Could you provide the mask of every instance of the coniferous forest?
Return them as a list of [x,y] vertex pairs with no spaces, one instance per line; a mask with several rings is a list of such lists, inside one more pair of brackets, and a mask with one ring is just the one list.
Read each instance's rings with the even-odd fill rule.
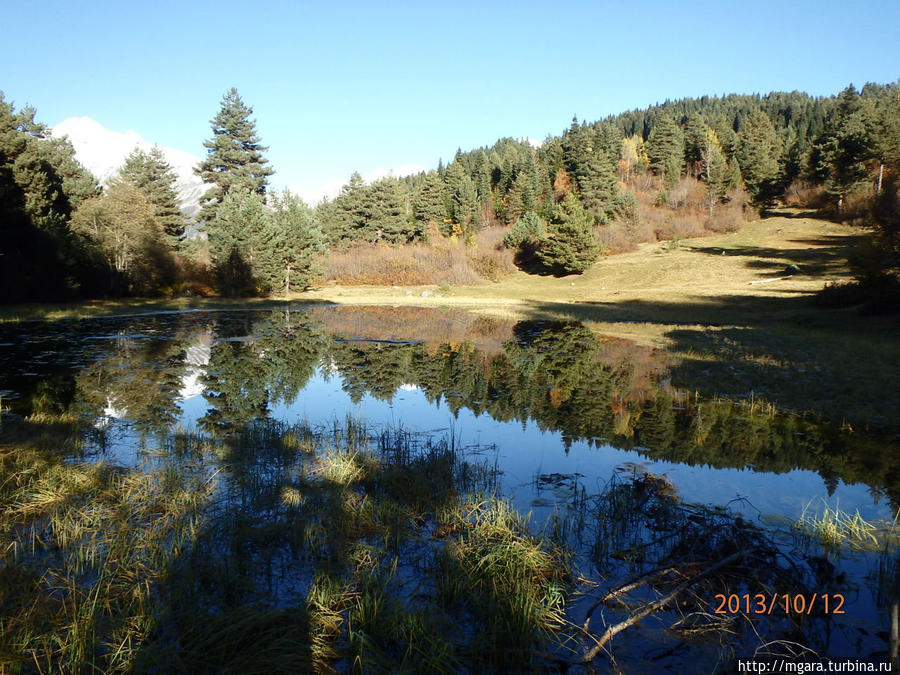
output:
[[[0,278],[6,303],[122,296],[219,295],[229,297],[286,295],[327,279],[350,283],[441,283],[440,268],[454,268],[456,284],[497,280],[519,268],[531,273],[564,275],[584,272],[605,253],[627,250],[639,243],[727,231],[775,206],[801,207],[822,217],[866,227],[872,245],[856,266],[860,292],[895,297],[900,255],[900,85],[848,86],[836,96],[815,98],[800,92],[715,96],[670,101],[591,122],[576,120],[537,147],[523,140],[501,138],[493,146],[458,152],[434,171],[401,178],[388,177],[368,184],[355,172],[336,197],[312,207],[291,193],[274,193],[269,189],[270,165],[250,107],[234,88],[225,94],[212,121],[205,156],[194,172],[210,186],[195,224],[179,212],[174,173],[161,152],[136,149],[104,187],[76,161],[71,143],[51,136],[32,108],[18,108],[0,96]],[[412,254],[398,259],[395,253],[405,247]],[[206,237],[185,236],[196,228]]]

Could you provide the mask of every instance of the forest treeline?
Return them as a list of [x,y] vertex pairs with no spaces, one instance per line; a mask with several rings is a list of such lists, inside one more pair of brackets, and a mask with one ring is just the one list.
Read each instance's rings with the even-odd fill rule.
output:
[[169,295],[190,292],[234,296],[285,294],[305,288],[321,278],[389,283],[446,280],[440,273],[454,272],[461,283],[498,278],[518,266],[531,272],[565,274],[588,270],[604,251],[625,249],[639,242],[734,229],[746,215],[779,203],[815,208],[822,216],[873,227],[873,244],[857,273],[865,284],[896,283],[900,252],[900,85],[867,84],[859,91],[851,85],[834,97],[812,97],[800,92],[696,98],[665,103],[587,123],[576,120],[558,136],[550,136],[537,147],[523,140],[501,139],[492,146],[457,153],[451,162],[417,175],[366,182],[355,172],[338,196],[313,208],[291,193],[272,194],[267,185],[272,174],[249,107],[234,88],[225,94],[205,144],[207,155],[194,171],[211,186],[203,201],[198,226],[207,239],[186,238],[172,169],[158,150],[135,150],[104,188],[77,161],[68,141],[51,137],[30,107],[18,111],[0,95],[0,274],[5,302],[122,295]]

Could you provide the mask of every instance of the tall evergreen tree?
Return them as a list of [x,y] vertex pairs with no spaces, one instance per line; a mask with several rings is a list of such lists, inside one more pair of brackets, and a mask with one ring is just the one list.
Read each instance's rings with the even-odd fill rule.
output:
[[582,205],[593,217],[595,222],[601,224],[607,224],[611,219],[615,211],[618,200],[618,187],[614,159],[601,147],[589,147],[589,153],[578,180],[578,185]]
[[206,182],[215,185],[206,193],[199,220],[207,221],[213,218],[219,205],[231,190],[247,191],[262,195],[266,192],[267,180],[274,172],[262,155],[268,148],[261,145],[255,126],[255,121],[250,118],[253,110],[243,102],[236,89],[232,88],[223,97],[220,111],[211,122],[213,137],[203,143],[208,155],[193,171]]
[[127,156],[119,172],[120,176],[135,185],[148,200],[154,205],[156,216],[173,246],[184,234],[185,218],[179,209],[176,185],[177,177],[158,146],[154,146],[148,153],[137,147]]
[[273,256],[272,265],[267,265],[263,274],[273,290],[281,288],[287,297],[294,288],[302,290],[308,287],[310,283],[319,271],[316,265],[316,259],[324,248],[324,238],[312,210],[299,197],[289,192],[285,192],[280,195],[274,195],[270,198],[272,209],[268,216],[271,222],[269,229],[271,236],[267,242]]
[[539,260],[548,268],[559,273],[580,273],[590,268],[597,260],[601,252],[601,248],[594,234],[592,216],[586,212],[575,195],[570,192],[556,208],[549,227],[549,236],[543,243],[537,253]]
[[744,181],[752,199],[756,204],[765,205],[775,197],[779,172],[780,145],[773,125],[767,114],[759,109],[755,109],[747,118],[746,122],[739,135],[740,140],[736,156],[739,162]]
[[876,181],[876,194],[881,195],[884,178],[884,166],[900,167],[900,90],[892,96],[888,96],[877,102],[871,121],[872,126],[871,135],[873,155],[878,162],[878,172]]
[[701,157],[702,177],[707,186],[707,198],[708,214],[712,217],[715,204],[725,200],[729,190],[729,183],[728,166],[715,131],[707,128],[701,150]]
[[679,181],[684,155],[684,140],[682,130],[671,117],[663,116],[653,128],[646,142],[646,151],[649,158],[650,167],[655,175],[662,177],[665,186],[674,186]]
[[430,229],[434,228],[446,234],[451,221],[449,211],[449,194],[445,183],[438,172],[428,172],[425,176],[424,182],[418,193],[412,199],[413,217],[418,224],[417,228],[424,236]]
[[275,255],[271,241],[273,234],[263,196],[255,192],[232,189],[225,196],[214,217],[207,225],[211,257],[218,280],[219,292],[226,296],[233,297],[247,296],[271,291],[274,279],[280,277],[280,270],[274,261]]
[[460,234],[466,238],[474,232],[479,204],[476,185],[466,170],[462,162],[455,160],[448,170],[447,180],[451,193],[451,198],[450,202],[452,219],[455,226],[453,234]]
[[96,179],[75,160],[73,146],[64,138],[49,138],[48,127],[34,121],[35,111],[29,107],[17,112],[0,91],[0,286],[7,302],[31,299],[57,299],[74,295],[104,292],[107,288],[102,262],[98,265],[89,251],[83,247],[81,239],[69,230],[68,221],[75,209],[86,200],[98,195],[99,189]]
[[365,204],[366,199],[365,190],[365,183],[358,172],[354,172],[347,183],[343,185],[339,194],[331,204],[328,210],[326,235],[329,241],[333,244],[352,241],[360,238],[360,232],[364,229],[368,215]]
[[872,155],[870,135],[870,121],[873,110],[862,101],[854,87],[851,85],[839,95],[837,104],[826,124],[826,129],[819,144],[820,172],[825,176],[826,190],[835,197],[838,214],[842,211],[843,203],[849,193],[868,180],[869,176],[865,163]]
[[703,171],[702,153],[707,144],[707,132],[709,128],[701,113],[692,113],[687,120],[684,131],[684,160],[689,176],[699,176]]

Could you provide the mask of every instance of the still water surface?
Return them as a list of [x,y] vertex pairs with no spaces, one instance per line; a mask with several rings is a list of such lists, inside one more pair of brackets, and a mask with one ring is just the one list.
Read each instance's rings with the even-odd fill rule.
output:
[[[790,525],[805,512],[818,514],[828,505],[872,519],[891,519],[900,501],[900,457],[895,436],[844,429],[811,416],[792,414],[754,400],[707,399],[682,389],[665,351],[594,333],[579,322],[511,321],[457,312],[411,308],[346,308],[326,306],[288,310],[196,311],[0,326],[0,396],[14,415],[69,413],[83,420],[88,431],[82,459],[101,459],[128,467],[142,467],[177,429],[223,438],[262,420],[340,428],[350,418],[364,421],[371,431],[403,429],[422,438],[446,437],[499,472],[500,489],[539,531],[578,494],[600,494],[614,477],[663,476],[685,503],[728,507],[793,548]],[[876,577],[877,558],[851,557],[843,562],[848,595],[848,624],[832,634],[828,617],[816,644],[829,654],[881,653],[887,611]],[[570,606],[571,617],[583,616],[589,597]],[[630,643],[638,660],[650,632]],[[712,670],[719,656],[711,643],[704,657]],[[799,552],[816,565],[818,553]],[[767,383],[747,382],[748,393]]]
[[[475,445],[496,459],[505,492],[520,509],[539,515],[554,505],[552,485],[575,482],[594,492],[616,472],[647,472],[667,476],[686,501],[729,506],[745,515],[797,519],[805,509],[821,510],[826,504],[870,518],[891,518],[899,495],[894,444],[889,437],[845,432],[816,420],[783,414],[766,406],[725,400],[703,401],[672,386],[665,353],[626,341],[596,335],[579,323],[513,322],[435,310],[322,307],[289,311],[186,312],[51,323],[25,323],[0,329],[0,388],[4,404],[22,415],[43,409],[74,412],[94,425],[105,457],[129,466],[140,461],[139,449],[152,446],[154,435],[179,427],[221,434],[257,418],[325,425],[353,416],[376,428],[401,428],[424,434],[452,434],[464,444]],[[761,384],[747,382],[748,393]],[[556,474],[556,481],[538,480]]]

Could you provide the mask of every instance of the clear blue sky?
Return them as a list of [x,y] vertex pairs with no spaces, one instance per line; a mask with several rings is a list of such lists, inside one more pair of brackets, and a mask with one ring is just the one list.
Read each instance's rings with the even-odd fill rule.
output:
[[310,185],[410,163],[432,168],[461,149],[491,144],[501,136],[542,138],[565,129],[574,114],[584,121],[670,99],[712,94],[802,90],[814,95],[835,94],[849,83],[890,82],[900,79],[900,2],[896,0],[857,2],[760,1],[491,3],[373,2],[109,2],[48,0],[5,15],[0,88],[18,106],[29,103],[37,107],[39,120],[52,125],[72,116],[89,116],[113,131],[134,130],[150,141],[200,155],[223,93],[234,85],[253,110],[275,174],[274,186]]

